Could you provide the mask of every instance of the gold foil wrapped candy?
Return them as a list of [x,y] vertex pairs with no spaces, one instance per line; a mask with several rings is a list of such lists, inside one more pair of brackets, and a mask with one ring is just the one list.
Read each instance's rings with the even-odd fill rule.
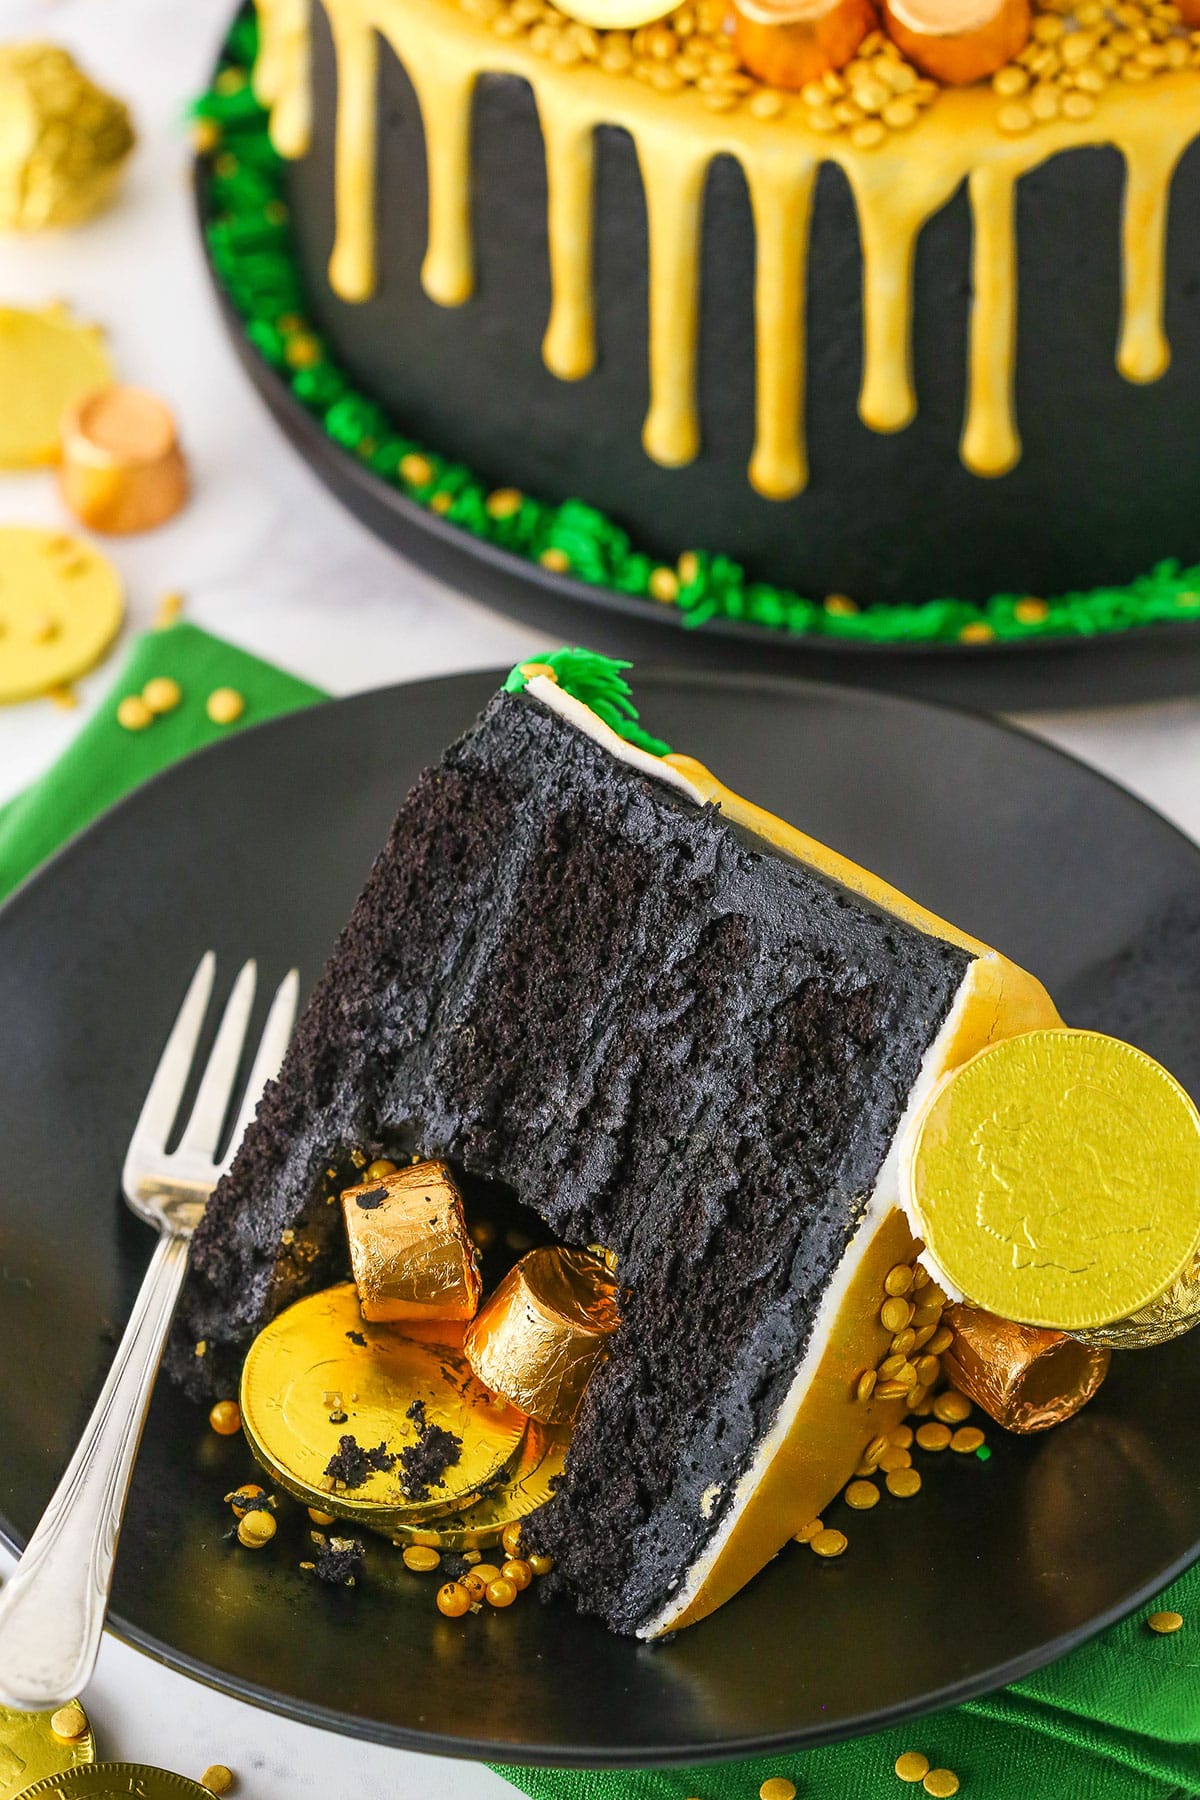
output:
[[924,73],[948,85],[967,85],[983,79],[1017,56],[1029,40],[1032,24],[1029,0],[882,0],[883,19],[889,35],[905,57]]
[[604,1355],[606,1342],[619,1323],[616,1285],[604,1261],[587,1251],[542,1247],[529,1253],[510,1271],[469,1328],[463,1344],[467,1359],[483,1384],[532,1417],[548,1424],[565,1424],[574,1417],[591,1374]]
[[135,138],[126,105],[97,87],[79,68],[66,50],[42,41],[0,45],[0,228],[27,230],[75,225],[107,205]]
[[1094,1396],[1107,1374],[1112,1352],[1083,1343],[1062,1332],[1020,1325],[959,1305],[943,1315],[955,1338],[942,1356],[943,1370],[951,1382],[1007,1430],[1024,1434],[1045,1430],[1073,1416]]
[[475,1316],[482,1289],[475,1249],[467,1230],[461,1198],[448,1168],[438,1161],[408,1166],[378,1180],[363,1183],[342,1193],[353,1273],[364,1319],[374,1321],[469,1320]]
[[83,397],[65,413],[61,427],[60,491],[73,514],[90,529],[109,534],[125,534],[148,529],[171,518],[185,502],[188,492],[188,475],[170,409],[153,393],[123,385],[113,385]]
[[796,90],[849,63],[877,21],[872,0],[738,0],[733,12],[734,42],[746,69],[773,87]]

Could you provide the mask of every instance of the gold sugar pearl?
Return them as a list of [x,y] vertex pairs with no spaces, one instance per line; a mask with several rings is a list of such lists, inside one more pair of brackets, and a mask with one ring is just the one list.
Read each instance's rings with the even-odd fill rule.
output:
[[901,1781],[908,1783],[919,1783],[930,1769],[929,1759],[918,1751],[909,1751],[901,1754],[894,1763],[894,1772]]
[[237,1539],[247,1549],[261,1549],[275,1536],[277,1528],[275,1519],[271,1512],[264,1510],[255,1510],[245,1514],[239,1523],[237,1529]]
[[912,1459],[909,1450],[895,1446],[890,1446],[879,1459],[879,1468],[886,1474],[905,1469],[911,1467]]
[[879,1366],[878,1373],[881,1379],[891,1379],[900,1376],[906,1365],[906,1359],[904,1355],[897,1353],[887,1355]]
[[795,1783],[786,1777],[776,1776],[765,1779],[760,1786],[759,1793],[760,1800],[794,1800],[797,1792]]
[[495,1578],[488,1582],[486,1589],[486,1598],[490,1606],[499,1609],[507,1608],[515,1602],[518,1591],[516,1584],[510,1579],[498,1574]]
[[818,1518],[803,1526],[795,1533],[794,1541],[800,1544],[808,1544],[825,1529],[822,1519]]
[[914,1439],[914,1433],[912,1427],[905,1425],[899,1425],[888,1434],[890,1445],[906,1450],[910,1449]]
[[519,1552],[521,1533],[521,1526],[518,1521],[505,1526],[501,1536],[501,1543],[504,1550],[511,1556],[516,1556]]
[[319,1527],[327,1527],[335,1523],[335,1516],[313,1508],[307,1508],[309,1519]]
[[938,1358],[951,1346],[954,1336],[953,1330],[947,1326],[941,1326],[934,1331],[934,1335],[927,1341],[928,1354]]
[[365,1172],[365,1179],[369,1181],[383,1180],[397,1172],[397,1166],[394,1161],[384,1158],[379,1158],[370,1163]]
[[964,1426],[954,1432],[950,1441],[950,1450],[962,1454],[971,1454],[985,1443],[985,1434],[978,1427]]
[[540,564],[549,571],[559,573],[564,573],[568,571],[570,566],[569,558],[564,550],[551,546],[540,553],[539,560]]
[[154,722],[154,714],[141,695],[129,695],[121,699],[116,710],[116,720],[123,729],[133,732],[143,730]]
[[880,1312],[880,1322],[887,1331],[894,1334],[899,1332],[909,1325],[913,1317],[914,1309],[910,1302],[900,1297],[892,1297],[885,1301]]
[[211,692],[206,702],[206,714],[213,723],[224,726],[234,722],[244,713],[246,704],[244,698],[237,690],[230,687],[221,687]]
[[930,1452],[940,1452],[949,1446],[952,1436],[950,1427],[941,1421],[931,1421],[920,1426],[916,1433],[916,1442],[920,1448]]
[[907,1326],[892,1339],[891,1348],[892,1353],[906,1358],[916,1346],[917,1334],[911,1326]]
[[953,1771],[943,1768],[933,1768],[924,1776],[922,1784],[925,1792],[936,1800],[951,1800],[959,1791],[959,1779]]
[[170,677],[161,676],[150,679],[142,689],[141,698],[153,714],[158,715],[174,710],[180,703],[182,698],[182,689],[179,683]]
[[859,1377],[856,1387],[856,1396],[858,1400],[864,1402],[870,1399],[876,1386],[877,1375],[875,1370],[867,1370]]
[[553,1557],[543,1554],[532,1554],[526,1558],[532,1571],[535,1576],[543,1576],[551,1572],[554,1566]]
[[241,1416],[237,1400],[227,1399],[216,1402],[209,1412],[209,1423],[212,1430],[221,1436],[233,1436],[241,1430]]
[[904,1466],[887,1473],[885,1479],[887,1490],[893,1497],[906,1498],[914,1496],[921,1489],[922,1479],[917,1470],[909,1466]]
[[494,491],[486,498],[485,507],[490,517],[501,520],[512,517],[519,511],[524,502],[524,495],[516,488],[502,488]]
[[910,1291],[913,1285],[913,1270],[909,1265],[901,1264],[893,1267],[885,1278],[884,1287],[885,1293],[890,1297],[902,1297]]
[[842,1532],[831,1528],[824,1528],[811,1539],[810,1548],[821,1558],[834,1558],[841,1555],[847,1547],[848,1540]]
[[868,1510],[876,1505],[880,1498],[879,1488],[869,1479],[855,1479],[847,1486],[843,1496],[847,1504],[855,1510]]
[[492,1563],[480,1561],[472,1570],[472,1574],[475,1579],[482,1581],[485,1586],[492,1581],[500,1577],[501,1572],[500,1567]]
[[880,1458],[889,1447],[889,1438],[885,1435],[880,1434],[873,1438],[867,1446],[864,1455],[865,1459],[876,1465]]
[[428,1573],[437,1570],[440,1566],[441,1560],[439,1552],[431,1546],[419,1545],[409,1545],[402,1551],[403,1562],[410,1571],[420,1573]]
[[875,1391],[878,1398],[883,1399],[896,1399],[906,1397],[910,1390],[909,1385],[898,1379],[888,1379],[878,1383]]
[[501,1568],[501,1576],[511,1582],[518,1591],[524,1591],[532,1584],[533,1574],[528,1562],[519,1558],[510,1558],[504,1562]]
[[225,1765],[215,1764],[207,1767],[200,1779],[200,1785],[215,1795],[223,1795],[230,1792],[234,1784],[233,1772]]
[[933,1410],[935,1418],[945,1423],[953,1425],[963,1423],[970,1415],[972,1409],[970,1401],[957,1390],[951,1389],[935,1398]]
[[467,1586],[459,1582],[449,1582],[439,1588],[436,1599],[437,1608],[444,1616],[452,1618],[462,1617],[471,1610],[472,1602],[472,1595]]
[[239,1519],[243,1518],[251,1508],[251,1502],[263,1497],[264,1491],[260,1485],[253,1483],[247,1483],[225,1496],[226,1503],[230,1505],[235,1517]]
[[486,1584],[480,1580],[473,1569],[469,1569],[460,1579],[460,1583],[468,1592],[473,1602],[482,1603],[486,1590]]
[[435,469],[427,458],[415,453],[409,453],[402,458],[398,468],[402,478],[409,486],[422,487],[430,485],[435,478]]
[[1182,1615],[1175,1611],[1156,1611],[1147,1617],[1146,1622],[1149,1629],[1157,1635],[1170,1635],[1180,1630],[1184,1623]]
[[1001,108],[997,114],[997,124],[1000,130],[1009,135],[1020,135],[1032,129],[1036,119],[1030,108],[1019,101],[1014,101]]
[[666,567],[658,567],[651,573],[648,585],[651,597],[662,603],[671,603],[677,599],[679,591],[679,579],[674,570]]
[[921,1385],[929,1387],[935,1384],[941,1375],[941,1365],[937,1354],[930,1353],[920,1357],[915,1366],[917,1377]]
[[50,1723],[53,1735],[64,1742],[76,1742],[86,1734],[89,1728],[89,1723],[86,1713],[78,1701],[72,1700],[53,1712]]

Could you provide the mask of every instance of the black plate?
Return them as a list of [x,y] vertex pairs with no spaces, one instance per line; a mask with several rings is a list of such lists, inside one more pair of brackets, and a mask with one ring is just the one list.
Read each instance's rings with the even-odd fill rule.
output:
[[[160,1388],[145,1437],[118,1561],[113,1624],[125,1637],[202,1680],[314,1723],[418,1749],[560,1764],[643,1764],[745,1753],[846,1736],[990,1688],[1053,1658],[1152,1593],[1200,1551],[1200,1422],[1181,1400],[1200,1377],[1200,1336],[1120,1359],[1096,1403],[1076,1421],[1037,1440],[997,1439],[992,1459],[928,1458],[920,1497],[851,1516],[838,1501],[826,1517],[850,1528],[850,1553],[831,1565],[796,1547],[711,1620],[654,1649],[619,1639],[563,1609],[529,1603],[460,1624],[435,1615],[432,1586],[381,1545],[358,1592],[322,1590],[298,1572],[306,1521],[294,1516],[259,1556],[228,1543],[224,1491],[254,1471],[244,1446],[209,1432],[203,1414]],[[216,947],[226,981],[245,954],[258,954],[268,986],[295,960],[311,984],[409,781],[466,725],[497,683],[479,673],[373,693],[290,716],[199,755],[151,782],[66,849],[0,912],[0,1510],[5,1538],[23,1542],[48,1497],[98,1389],[151,1247],[117,1197],[123,1149],[187,978],[205,946]],[[747,791],[1012,953],[1046,979],[1071,1020],[1131,1035],[1200,1093],[1200,852],[1142,804],[1052,749],[983,720],[889,698],[809,685],[644,675],[637,684],[648,722]]]
[[282,430],[318,478],[378,537],[448,584],[564,642],[583,635],[590,646],[616,654],[661,658],[667,648],[676,663],[776,674],[783,669],[811,678],[843,682],[997,711],[1073,708],[1149,700],[1200,692],[1200,623],[1182,621],[1107,633],[971,645],[942,642],[886,645],[791,634],[717,616],[696,628],[685,627],[681,610],[556,573],[448,522],[404,494],[329,437],[321,423],[297,400],[283,376],[254,349],[212,266],[202,228],[208,215],[204,162],[194,163],[196,203],[204,253],[217,297],[219,313],[241,365]]

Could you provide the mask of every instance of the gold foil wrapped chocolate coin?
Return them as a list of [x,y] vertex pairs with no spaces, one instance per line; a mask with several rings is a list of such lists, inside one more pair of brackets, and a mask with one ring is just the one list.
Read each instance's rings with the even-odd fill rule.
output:
[[526,1427],[525,1416],[479,1384],[462,1352],[462,1324],[415,1327],[411,1336],[394,1326],[363,1321],[353,1284],[345,1283],[301,1300],[280,1314],[255,1338],[244,1363],[239,1399],[243,1428],[252,1451],[276,1484],[312,1508],[383,1530],[465,1509],[515,1464]]
[[1018,56],[1029,40],[1032,22],[1029,0],[882,0],[882,10],[887,32],[906,58],[925,74],[948,85],[967,85],[983,79]]
[[124,611],[123,591],[115,570],[95,548],[66,533],[16,526],[0,528],[0,702],[12,702],[45,694],[85,673],[104,655],[120,628]]
[[616,1285],[604,1262],[588,1252],[550,1247],[532,1250],[503,1279],[468,1330],[463,1344],[468,1361],[484,1385],[543,1423],[564,1424],[574,1418],[590,1375],[604,1356],[607,1340],[619,1323]]
[[50,1776],[21,1791],[20,1800],[133,1800],[212,1800],[211,1792],[186,1777],[150,1766],[127,1763],[108,1762],[79,1766],[64,1775]]
[[475,1316],[482,1289],[476,1250],[467,1230],[461,1198],[448,1168],[440,1162],[425,1162],[398,1170],[381,1180],[368,1181],[343,1192],[342,1201],[350,1247],[352,1269],[364,1318],[373,1321],[469,1320]]
[[1069,1419],[1093,1398],[1108,1372],[1112,1352],[1102,1347],[1088,1345],[1062,1332],[1022,1325],[959,1305],[943,1315],[955,1336],[940,1360],[950,1382],[1006,1429],[1022,1435],[1043,1430]]
[[135,139],[127,107],[88,79],[66,50],[43,41],[0,45],[0,228],[28,230],[75,225],[107,205]]
[[100,328],[75,319],[66,306],[55,304],[39,310],[0,306],[0,468],[27,468],[54,464],[60,455],[60,427],[64,412],[86,394],[111,384],[115,375]]
[[0,1708],[0,1800],[13,1800],[33,1783],[47,1777],[57,1776],[77,1766],[94,1762],[96,1753],[94,1736],[86,1714],[75,1702],[83,1729],[66,1739],[55,1731],[51,1722],[57,1715],[54,1711],[31,1712]]
[[554,1481],[563,1471],[570,1439],[568,1429],[549,1427],[531,1419],[517,1459],[508,1477],[466,1511],[423,1524],[401,1524],[393,1535],[398,1543],[458,1551],[489,1546],[499,1542],[506,1527],[523,1521],[552,1498]]
[[1078,1334],[1132,1320],[1170,1294],[1174,1315],[1192,1322],[1200,1315],[1200,1282],[1196,1278],[1200,1231],[1200,1113],[1174,1078],[1142,1051],[1099,1033],[1062,1029],[1033,1032],[991,1045],[941,1080],[904,1142],[903,1188],[913,1225],[925,1242],[924,1262],[949,1293],[1003,1319]]
[[115,385],[87,394],[66,410],[61,422],[60,489],[70,511],[92,530],[112,534],[127,534],[149,529],[171,518],[183,505],[188,495],[188,476],[171,411],[155,394],[137,388]]
[[850,62],[865,37],[876,26],[876,15],[871,0],[738,0],[733,12],[735,45],[743,62],[750,72],[773,87],[797,90]]
[[1123,1349],[1149,1348],[1165,1343],[1191,1329],[1200,1319],[1200,1251],[1175,1280],[1151,1302],[1114,1324],[1078,1331],[1075,1335],[1080,1341],[1089,1345]]

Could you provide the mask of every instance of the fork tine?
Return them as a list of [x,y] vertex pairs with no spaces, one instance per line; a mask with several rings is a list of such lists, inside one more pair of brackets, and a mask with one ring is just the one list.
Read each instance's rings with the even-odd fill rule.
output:
[[256,962],[251,958],[243,965],[232,990],[202,1079],[193,1110],[179,1147],[179,1152],[197,1154],[214,1159],[243,1047],[256,987]]
[[215,954],[210,950],[202,958],[193,976],[159,1062],[132,1136],[125,1164],[128,1186],[128,1174],[148,1155],[161,1156],[180,1104],[211,994],[216,964]]
[[222,1167],[222,1172],[230,1164],[253,1117],[265,1084],[277,1074],[289,1041],[298,1004],[299,984],[299,971],[293,968],[280,985],[273,999],[255,1058],[247,1082],[243,1102]]

